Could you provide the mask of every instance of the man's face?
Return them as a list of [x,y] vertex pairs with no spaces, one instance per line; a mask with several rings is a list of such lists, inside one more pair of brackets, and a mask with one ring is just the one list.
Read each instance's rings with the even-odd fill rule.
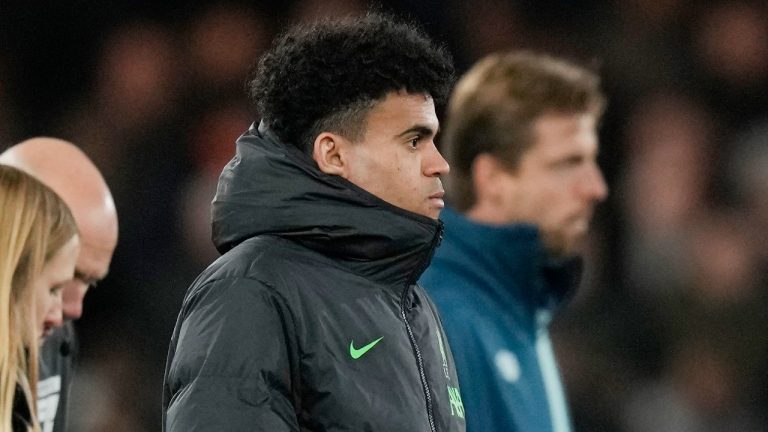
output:
[[434,139],[439,127],[432,98],[423,94],[410,94],[403,92],[392,92],[381,102],[375,105],[367,116],[365,136],[361,142],[350,144],[345,154],[346,178],[351,182],[391,204],[412,212],[436,219],[444,206],[442,185],[439,177],[448,173],[450,167],[435,146]]
[[84,297],[89,287],[105,277],[117,242],[118,224],[115,206],[108,188],[98,170],[87,157],[75,145],[59,139],[47,137],[36,137],[16,145],[0,154],[0,161],[23,170],[37,178],[56,192],[64,201],[71,210],[76,221],[80,239],[81,251],[77,259],[74,279],[65,285],[63,292],[63,313],[65,321],[81,318]]
[[65,320],[76,320],[82,316],[84,298],[89,288],[105,277],[107,273],[114,248],[113,242],[97,237],[84,235],[81,239],[81,246],[76,265],[74,278],[65,285],[63,291],[63,314]]
[[595,205],[606,198],[608,191],[600,169],[596,162],[598,147],[595,116],[591,114],[577,114],[571,115],[549,114],[541,117],[534,123],[534,143],[521,158],[517,169],[500,176],[498,187],[502,189],[500,209],[506,222],[528,222],[538,226],[545,246],[552,255],[572,255],[579,252],[588,229]]

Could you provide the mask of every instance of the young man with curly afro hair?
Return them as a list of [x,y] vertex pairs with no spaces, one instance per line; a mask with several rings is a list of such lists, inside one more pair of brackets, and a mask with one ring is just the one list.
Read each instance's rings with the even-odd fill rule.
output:
[[465,416],[453,361],[435,306],[416,281],[429,263],[442,235],[443,186],[440,179],[450,169],[433,142],[440,126],[434,110],[448,95],[454,75],[451,57],[414,26],[383,15],[371,14],[361,18],[326,21],[293,27],[277,39],[252,72],[248,90],[261,119],[238,139],[234,157],[222,172],[212,207],[213,241],[222,255],[199,276],[186,293],[170,346],[163,393],[163,431],[464,431]]

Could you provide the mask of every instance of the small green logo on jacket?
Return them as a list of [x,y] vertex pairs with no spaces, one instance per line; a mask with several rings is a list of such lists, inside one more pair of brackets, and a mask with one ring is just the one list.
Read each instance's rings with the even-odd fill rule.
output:
[[460,393],[458,388],[454,387],[448,386],[448,390],[450,402],[451,410],[451,415],[459,417],[463,419],[465,417],[464,412],[464,408]]
[[382,337],[377,339],[358,349],[354,348],[354,341],[351,341],[349,347],[349,353],[352,359],[358,359],[365,354],[371,349],[380,341],[384,338]]

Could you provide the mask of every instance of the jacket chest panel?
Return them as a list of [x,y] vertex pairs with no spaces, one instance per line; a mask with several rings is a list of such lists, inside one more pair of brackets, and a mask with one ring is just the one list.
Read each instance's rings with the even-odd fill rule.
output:
[[[416,364],[406,329],[400,316],[398,300],[384,289],[351,289],[340,296],[318,295],[311,300],[312,308],[304,308],[301,315],[303,334],[300,340],[300,364],[302,417],[315,426],[337,423],[339,418],[349,422],[337,430],[429,430],[424,412],[424,397]],[[423,429],[414,424],[414,419],[423,419]]]

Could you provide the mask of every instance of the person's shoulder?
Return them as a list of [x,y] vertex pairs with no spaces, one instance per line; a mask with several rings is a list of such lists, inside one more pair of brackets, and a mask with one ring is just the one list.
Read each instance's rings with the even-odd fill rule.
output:
[[222,255],[207,267],[194,282],[192,287],[210,284],[219,280],[254,279],[259,280],[268,279],[270,271],[281,271],[288,265],[287,260],[281,257],[283,251],[287,246],[285,241],[275,236],[256,236],[246,240]]
[[488,290],[482,288],[489,283],[483,279],[484,275],[465,262],[450,260],[437,260],[425,272],[419,280],[419,284],[428,294],[432,301],[436,304],[439,311],[461,321],[471,318],[475,319],[491,311],[495,311],[499,306]]
[[448,257],[443,254],[436,254],[430,265],[419,280],[419,284],[427,290],[432,296],[436,292],[444,296],[453,293],[461,295],[465,292],[468,285],[475,285],[476,272],[465,262]]
[[315,254],[292,241],[275,236],[265,235],[251,238],[243,242],[220,257],[198,276],[189,289],[184,302],[187,308],[204,298],[213,301],[222,297],[233,298],[259,298],[266,299],[274,296],[288,298],[295,296],[296,288],[306,282],[301,268],[309,264]]
[[300,283],[306,278],[303,269],[315,269],[319,268],[343,270],[336,258],[319,252],[292,239],[273,235],[260,235],[246,240],[223,255],[208,268],[203,274],[210,280],[226,278],[239,278],[260,280],[275,285],[290,285],[292,281]]

